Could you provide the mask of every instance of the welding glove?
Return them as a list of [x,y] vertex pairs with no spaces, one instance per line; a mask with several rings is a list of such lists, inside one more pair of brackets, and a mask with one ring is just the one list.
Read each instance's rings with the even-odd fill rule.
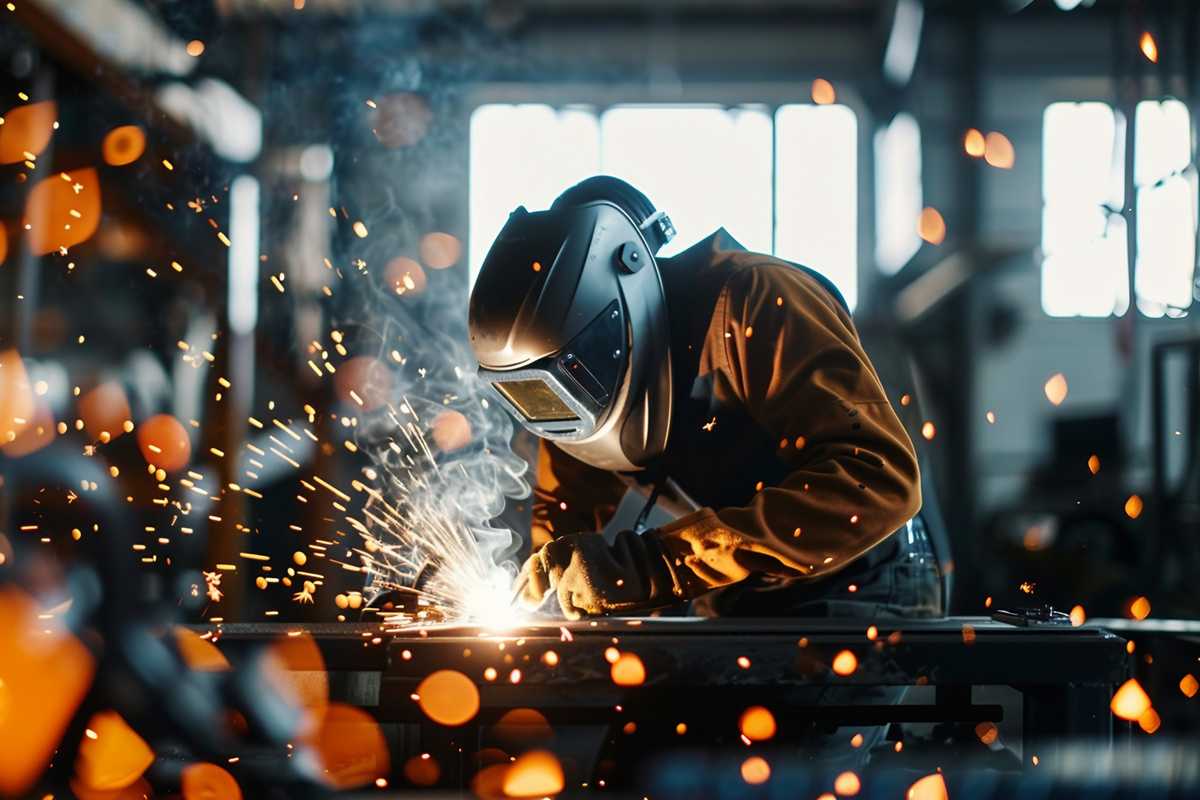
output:
[[550,541],[528,559],[517,579],[517,585],[524,585],[518,600],[530,610],[540,607],[546,595],[555,591],[562,613],[569,619],[578,619],[582,616],[642,611],[669,604],[677,600],[676,584],[662,547],[652,538],[626,530],[618,534],[611,547],[600,533],[570,534]]

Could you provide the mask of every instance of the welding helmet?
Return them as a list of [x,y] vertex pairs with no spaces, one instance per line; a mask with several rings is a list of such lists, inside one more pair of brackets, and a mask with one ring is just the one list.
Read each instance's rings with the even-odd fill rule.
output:
[[513,211],[487,255],[473,289],[469,307],[470,339],[481,377],[493,388],[496,399],[531,433],[554,442],[569,455],[598,468],[619,471],[641,470],[663,452],[669,435],[672,391],[667,311],[662,282],[654,255],[675,233],[669,218],[629,184],[611,177],[597,175],[565,191],[547,211],[529,212],[522,206]]

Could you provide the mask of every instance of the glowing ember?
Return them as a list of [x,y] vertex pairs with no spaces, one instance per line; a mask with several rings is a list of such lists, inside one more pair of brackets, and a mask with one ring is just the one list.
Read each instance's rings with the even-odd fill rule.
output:
[[742,778],[747,784],[756,785],[764,783],[770,778],[771,770],[769,763],[761,757],[757,756],[751,756],[742,763],[740,770]]
[[1087,462],[1087,466],[1092,475],[1098,474],[1100,467],[1100,460],[1098,456],[1092,453]]
[[[335,789],[347,789],[369,784],[389,773],[390,760],[388,747],[378,724],[370,714],[356,707],[336,703],[330,705],[315,736],[309,742],[321,765],[323,780]],[[223,795],[209,795],[216,798]]]
[[991,166],[1003,169],[1011,169],[1015,163],[1015,152],[1011,141],[1000,132],[988,132],[986,139],[985,161]]
[[1183,676],[1179,683],[1179,689],[1186,697],[1191,698],[1195,696],[1200,689],[1200,682],[1193,674],[1189,673]]
[[818,78],[813,81],[811,92],[811,96],[815,104],[820,105],[826,105],[836,103],[836,92],[833,86],[828,80],[822,78]]
[[832,661],[832,669],[837,675],[845,677],[851,675],[857,670],[858,664],[858,660],[854,653],[848,649],[838,652]]
[[1130,721],[1137,721],[1151,706],[1151,701],[1136,679],[1131,678],[1120,687],[1111,699],[1110,708],[1113,714],[1122,719]]
[[976,158],[983,156],[985,152],[985,140],[983,134],[977,129],[971,128],[966,133],[964,137],[964,148],[967,154]]
[[861,789],[861,782],[858,775],[851,771],[846,771],[838,775],[834,783],[834,789],[836,794],[840,796],[854,796],[858,794]]
[[1061,373],[1055,373],[1046,382],[1044,386],[1044,392],[1048,400],[1055,406],[1061,405],[1065,400],[1068,394],[1068,384],[1065,376]]
[[177,419],[168,414],[158,414],[144,421],[137,428],[137,440],[143,456],[148,463],[171,472],[178,471],[188,464],[191,454],[191,444],[187,430]]
[[135,125],[128,125],[118,127],[110,131],[105,137],[102,144],[102,151],[105,162],[113,166],[123,166],[133,163],[144,154],[146,143],[146,138],[142,129]]
[[411,757],[405,764],[403,769],[405,778],[411,783],[418,786],[431,786],[437,783],[441,773],[440,767],[437,761],[428,754]]
[[947,229],[946,224],[941,214],[935,208],[927,207],[921,213],[918,220],[918,233],[921,239],[933,245],[939,245],[945,240]]
[[502,790],[505,796],[517,798],[536,798],[554,795],[564,791],[565,779],[562,767],[555,755],[545,750],[534,750],[520,756],[507,770],[502,783]]
[[921,433],[926,440],[930,441],[934,439],[936,434],[936,427],[932,421],[927,421],[922,424]]
[[1086,614],[1084,608],[1080,605],[1076,605],[1069,611],[1069,616],[1072,626],[1079,627],[1085,623],[1086,619]]
[[911,785],[905,796],[905,800],[949,800],[948,790],[943,776],[939,773],[933,773],[919,779]]
[[1131,601],[1128,611],[1130,617],[1136,620],[1143,620],[1147,618],[1151,612],[1151,605],[1148,599],[1144,596],[1140,596]]
[[857,733],[852,736],[850,741],[851,747],[856,749],[862,746],[864,739],[863,735],[861,733]]
[[241,800],[243,795],[235,779],[222,767],[209,763],[193,763],[184,768],[181,777],[181,787],[184,800],[213,800],[218,797],[222,800]]
[[112,791],[125,788],[137,781],[154,760],[154,754],[145,742],[125,722],[115,711],[105,711],[94,714],[88,723],[86,734],[81,743],[76,762],[76,775],[81,784],[90,789],[101,791]]
[[49,144],[53,131],[53,126],[57,116],[57,105],[52,101],[43,101],[15,107],[3,114],[4,125],[0,125],[0,164],[17,164],[28,160],[29,155],[38,156]]
[[424,713],[437,723],[448,726],[459,726],[473,719],[479,710],[480,698],[478,690],[473,681],[462,673],[451,670],[438,670],[427,677],[417,686],[418,703]]
[[619,686],[637,686],[644,683],[646,675],[645,667],[640,657],[633,653],[627,652],[621,654],[617,660],[613,662],[610,670],[612,681]]
[[194,57],[199,57],[205,52],[205,46],[203,42],[199,40],[192,40],[187,43],[185,49],[188,55]]
[[446,269],[457,263],[461,257],[462,247],[458,239],[449,233],[439,232],[435,232],[424,235],[419,244],[419,253],[422,262],[431,269]]
[[1124,505],[1124,513],[1131,519],[1137,519],[1141,514],[1144,509],[1144,504],[1141,498],[1136,494],[1132,494],[1126,501]]
[[79,641],[65,632],[58,621],[38,619],[39,610],[32,600],[13,588],[0,589],[0,663],[0,706],[0,753],[0,796],[23,796],[47,763],[91,681],[94,666],[91,654]]
[[743,712],[739,721],[739,728],[743,736],[752,741],[763,741],[771,739],[775,735],[777,728],[775,718],[767,708],[760,706],[753,706]]
[[997,741],[999,731],[996,725],[991,722],[986,721],[978,724],[975,728],[975,733],[982,743],[986,745],[990,745]]
[[1152,734],[1156,732],[1161,725],[1161,720],[1156,711],[1152,708],[1148,708],[1137,720],[1139,726],[1146,734]]
[[1156,41],[1152,34],[1148,31],[1144,31],[1139,40],[1139,47],[1144,56],[1152,63],[1157,63],[1158,59],[1158,49]]

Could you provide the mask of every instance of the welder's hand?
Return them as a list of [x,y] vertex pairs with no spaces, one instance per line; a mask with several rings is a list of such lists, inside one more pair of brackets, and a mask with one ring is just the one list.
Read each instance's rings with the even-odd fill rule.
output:
[[517,585],[524,585],[518,600],[527,608],[538,609],[548,592],[555,591],[563,614],[569,619],[578,619],[583,616],[644,610],[668,604],[675,600],[672,576],[661,548],[653,539],[628,531],[619,533],[613,546],[609,546],[599,533],[572,534],[550,541],[528,559],[517,579]]

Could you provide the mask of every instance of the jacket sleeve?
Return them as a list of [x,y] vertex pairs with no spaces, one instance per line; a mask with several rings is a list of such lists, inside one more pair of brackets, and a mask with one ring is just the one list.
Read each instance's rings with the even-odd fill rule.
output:
[[623,484],[613,474],[590,466],[570,456],[549,442],[543,440],[539,443],[535,485],[533,489],[532,520],[532,546],[534,550],[552,539],[562,535],[600,530],[612,516],[624,490]]
[[787,577],[818,576],[832,573],[885,539],[920,509],[919,473],[914,448],[892,408],[847,313],[810,275],[786,265],[771,264],[740,269],[729,279],[718,302],[700,365],[712,373],[719,406],[743,409],[757,425],[777,439],[778,453],[789,471],[777,484],[762,487],[744,507],[704,508],[655,532],[675,573],[676,593],[690,597],[743,579],[753,572]]

